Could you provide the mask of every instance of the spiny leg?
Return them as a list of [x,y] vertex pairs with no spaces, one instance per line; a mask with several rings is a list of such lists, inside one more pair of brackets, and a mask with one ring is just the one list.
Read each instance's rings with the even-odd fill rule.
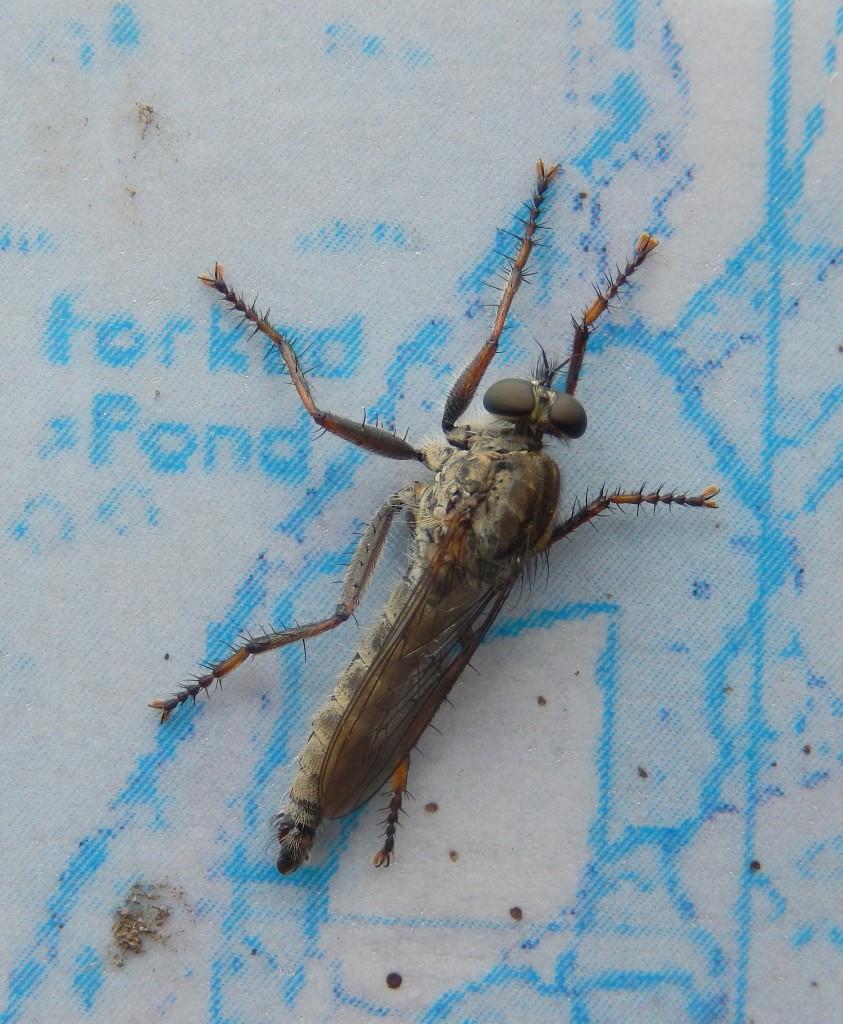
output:
[[395,837],[399,823],[399,818],[402,807],[403,797],[406,791],[406,786],[409,768],[409,759],[401,762],[392,774],[390,787],[391,795],[385,826],[383,845],[373,858],[373,863],[375,867],[389,866],[395,845]]
[[318,621],[279,631],[273,631],[235,647],[227,658],[210,666],[207,673],[194,679],[170,698],[153,700],[149,706],[162,712],[161,721],[165,723],[175,709],[189,700],[195,701],[199,694],[209,691],[210,687],[244,662],[248,657],[307,640],[337,627],[351,616],[358,605],[373,574],[397,511],[411,500],[413,492],[412,484],[391,496],[370,522],[357,544],[350,563],[345,573],[340,598],[333,615]]
[[579,320],[574,320],[574,333],[571,356],[568,363],[565,392],[570,395],[574,395],[576,390],[589,336],[597,319],[608,307],[620,290],[658,244],[658,240],[643,232],[638,239],[633,256],[622,271],[618,268],[615,276],[607,275],[605,289],[595,287],[596,295]]
[[558,171],[558,165],[546,165],[540,159],[536,165],[536,185],[528,204],[528,218],[522,221],[524,228],[516,256],[508,259],[509,271],[497,308],[492,331],[488,339],[454,383],[447,397],[442,422],[442,429],[446,434],[453,429],[458,419],[468,407],[491,361],[495,355],[514,298],[524,278],[528,261],[533,248],[541,210],[549,188]]
[[282,334],[275,330],[254,305],[248,306],[241,297],[229,287],[224,278],[224,266],[216,262],[213,276],[202,275],[198,278],[203,284],[216,290],[231,307],[239,313],[274,344],[282,358],[301,401],[311,418],[323,429],[373,453],[397,460],[423,460],[422,454],[404,439],[389,431],[376,426],[358,422],[321,410],[316,406],[304,371],[290,341]]
[[628,505],[640,507],[644,505],[665,505],[669,507],[676,505],[698,508],[718,508],[717,503],[713,499],[719,492],[718,487],[708,486],[698,496],[657,491],[644,493],[643,489],[635,492],[607,492],[602,490],[597,498],[580,505],[567,520],[557,525],[552,531],[548,547],[565,537],[581,526],[614,506],[621,507]]

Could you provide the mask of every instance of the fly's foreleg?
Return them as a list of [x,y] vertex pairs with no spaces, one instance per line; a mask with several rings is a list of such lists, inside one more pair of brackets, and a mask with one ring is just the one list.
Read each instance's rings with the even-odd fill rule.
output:
[[249,657],[307,640],[337,627],[351,616],[357,607],[374,572],[396,513],[408,502],[413,493],[412,485],[393,495],[376,514],[360,538],[344,577],[340,599],[333,614],[325,619],[283,630],[270,632],[235,647],[227,658],[210,666],[207,672],[191,681],[170,698],[153,700],[149,706],[161,712],[161,721],[165,722],[175,709],[189,700],[195,701],[200,694],[209,690]]
[[713,499],[720,492],[717,487],[709,486],[698,495],[689,495],[658,491],[647,493],[642,490],[631,492],[607,492],[602,489],[597,498],[579,505],[568,519],[554,527],[549,540],[548,547],[570,534],[579,527],[600,515],[611,508],[632,505],[638,507],[649,505],[655,507],[659,505],[671,506],[676,505],[698,508],[718,508],[717,503]]
[[319,409],[315,403],[305,372],[289,339],[272,327],[265,315],[260,314],[254,305],[250,306],[228,286],[224,278],[224,268],[222,264],[216,263],[213,276],[201,275],[199,279],[202,283],[216,290],[230,306],[254,326],[255,330],[269,339],[281,355],[299,397],[309,415],[321,428],[373,453],[399,460],[423,460],[422,453],[402,438],[389,431],[376,426],[358,422]]
[[376,867],[389,866],[395,845],[395,837],[399,823],[399,819],[402,808],[403,799],[406,789],[409,767],[409,759],[401,762],[393,773],[391,780],[391,798],[387,809],[388,813],[384,824],[385,828],[383,833],[384,841],[382,847],[374,856],[373,863]]
[[488,367],[495,355],[515,296],[527,273],[528,262],[535,243],[535,236],[540,227],[539,221],[543,205],[552,182],[558,172],[558,165],[549,165],[540,160],[536,163],[536,184],[530,199],[526,204],[527,216],[521,219],[523,231],[519,239],[519,247],[515,257],[505,257],[509,268],[497,308],[491,334],[480,350],[458,377],[447,396],[442,424],[443,431],[447,433],[454,428],[456,422],[469,406]]
[[595,288],[596,296],[582,314],[579,320],[574,320],[574,332],[571,355],[568,361],[565,392],[570,395],[575,394],[589,337],[597,320],[609,307],[610,302],[617,296],[620,290],[658,244],[658,240],[643,232],[638,238],[634,254],[627,262],[623,270],[618,267],[615,275],[607,274],[604,286]]

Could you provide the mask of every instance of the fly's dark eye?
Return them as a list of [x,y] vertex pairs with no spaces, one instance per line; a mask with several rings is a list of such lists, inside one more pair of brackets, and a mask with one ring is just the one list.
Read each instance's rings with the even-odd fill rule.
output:
[[484,408],[493,415],[505,417],[520,417],[527,416],[534,410],[535,398],[532,383],[522,379],[504,379],[493,384],[486,392],[483,399]]
[[570,438],[580,438],[584,433],[587,426],[587,418],[585,410],[579,401],[571,395],[565,394],[560,394],[555,399],[550,409],[549,416],[550,421],[555,428]]

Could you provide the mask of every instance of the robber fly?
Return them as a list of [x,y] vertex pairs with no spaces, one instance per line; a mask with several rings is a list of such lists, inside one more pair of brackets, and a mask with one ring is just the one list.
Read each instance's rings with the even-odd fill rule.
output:
[[[506,275],[489,338],[455,381],[446,399],[442,424],[446,444],[434,442],[420,448],[376,425],[363,424],[318,409],[292,343],[227,285],[222,265],[200,279],[278,349],[304,408],[321,428],[380,456],[423,463],[433,474],[432,479],[408,484],[388,499],[362,534],[347,570],[335,612],[325,619],[248,639],[173,696],[151,702],[166,721],[174,710],[218,683],[247,658],[325,633],[352,617],[371,578],[397,513],[405,513],[411,535],[409,566],[325,704],[317,713],[285,806],[272,822],[279,848],[277,870],[288,875],[308,860],[320,822],[349,815],[389,784],[391,794],[382,845],[374,857],[375,866],[390,864],[412,751],[484,638],[520,577],[556,543],[612,506],[675,505],[715,508],[716,486],[694,496],[658,491],[608,492],[574,506],[571,517],[559,521],[560,469],[544,450],[545,436],[567,440],[582,437],[587,425],[586,413],[575,394],[588,339],[596,321],[658,243],[643,233],[625,267],[609,278],[574,325],[572,353],[564,363],[552,362],[543,352],[530,379],[503,379],[489,387],[482,402],[493,418],[491,425],[459,425],[497,350],[514,297],[525,277],[545,198],[559,168],[539,161],[515,256],[507,259]],[[561,370],[566,369],[564,390],[553,390]]]

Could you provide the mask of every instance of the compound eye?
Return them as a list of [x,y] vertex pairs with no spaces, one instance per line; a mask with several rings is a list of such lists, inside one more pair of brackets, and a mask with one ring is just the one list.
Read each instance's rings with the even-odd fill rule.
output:
[[534,411],[535,397],[532,384],[526,380],[513,378],[499,381],[492,385],[486,392],[483,399],[484,408],[493,415],[504,417],[524,417],[529,415]]
[[552,425],[562,433],[571,438],[580,438],[584,433],[587,426],[587,418],[585,410],[579,401],[571,395],[564,393],[557,396],[550,409],[549,418]]

